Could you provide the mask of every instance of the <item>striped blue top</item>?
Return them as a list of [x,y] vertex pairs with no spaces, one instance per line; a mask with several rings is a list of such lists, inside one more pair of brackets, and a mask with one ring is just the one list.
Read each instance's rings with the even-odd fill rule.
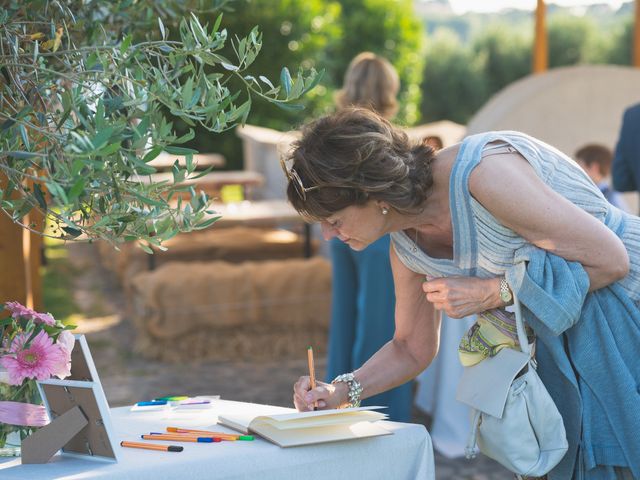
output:
[[470,173],[481,160],[483,151],[498,142],[512,146],[528,161],[538,175],[549,187],[598,219],[608,224],[619,236],[627,248],[630,260],[630,273],[618,283],[637,304],[640,299],[640,219],[611,206],[599,189],[575,162],[555,148],[520,132],[500,131],[477,134],[467,137],[461,145],[450,176],[449,195],[453,234],[453,259],[433,258],[416,246],[413,240],[403,231],[391,233],[392,244],[401,261],[411,270],[432,277],[461,276],[474,276],[486,278],[504,275],[506,270],[513,266],[515,253],[529,245],[526,240],[509,228],[502,225],[469,192],[468,181]]
[[[452,169],[449,192],[454,244],[452,259],[429,258],[404,232],[391,233],[392,243],[401,261],[411,270],[433,277],[458,275],[488,278],[504,274],[526,307],[548,313],[552,318],[526,318],[541,341],[537,346],[538,372],[563,416],[569,444],[568,454],[548,475],[550,479],[609,480],[617,477],[613,466],[629,467],[639,479],[640,467],[640,415],[636,414],[640,390],[637,347],[640,341],[640,320],[638,312],[625,303],[640,304],[640,219],[609,204],[598,188],[574,162],[556,149],[524,134],[515,132],[489,132],[468,137],[462,144]],[[500,223],[470,195],[468,185],[469,175],[482,158],[482,152],[496,142],[512,146],[530,163],[538,175],[549,187],[604,223],[619,236],[627,248],[630,260],[630,272],[624,279],[608,287],[582,297],[571,282],[576,262],[565,262],[553,254],[541,259],[540,250]],[[532,273],[538,275],[537,288],[522,288],[517,279],[529,278]],[[523,299],[523,292],[538,292],[538,299]],[[588,279],[584,270],[580,269],[584,282],[582,294],[586,294]],[[568,322],[561,322],[569,311],[577,314],[568,316]],[[553,291],[552,297],[545,297],[547,287]],[[581,328],[572,328],[579,316]],[[552,265],[553,272],[546,272],[546,264]],[[581,369],[577,377],[574,368]],[[544,285],[547,280],[554,285]]]

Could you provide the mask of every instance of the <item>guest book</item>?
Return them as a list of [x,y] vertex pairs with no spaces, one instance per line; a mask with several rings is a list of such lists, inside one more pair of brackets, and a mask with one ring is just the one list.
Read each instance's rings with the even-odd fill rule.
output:
[[282,447],[290,447],[386,435],[392,433],[376,422],[386,419],[387,415],[373,410],[384,408],[372,406],[355,408],[284,413],[264,414],[256,416],[248,414],[222,415],[218,417],[218,423],[243,433],[254,433]]

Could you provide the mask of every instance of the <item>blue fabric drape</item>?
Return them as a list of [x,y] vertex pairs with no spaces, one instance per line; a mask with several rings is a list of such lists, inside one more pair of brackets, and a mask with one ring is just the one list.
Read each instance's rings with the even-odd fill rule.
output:
[[616,478],[614,466],[625,466],[630,468],[635,477],[640,477],[640,359],[638,352],[640,345],[640,310],[619,285],[614,284],[588,294],[589,279],[581,265],[535,248],[527,248],[524,253],[516,256],[519,262],[507,274],[507,279],[522,303],[525,320],[534,330],[538,339],[537,357],[540,376],[563,416],[570,447],[564,459],[549,475],[550,479],[567,479],[612,480]]
[[[327,365],[327,381],[331,381],[337,375],[357,369],[379,349],[393,337],[395,328],[394,317],[395,301],[394,286],[389,257],[390,238],[386,235],[361,251],[354,251],[346,244],[335,238],[331,240],[330,245],[333,272],[332,295],[332,311],[329,335],[329,347]],[[380,405],[388,407],[385,412],[389,414],[391,421],[410,422],[413,391],[411,381],[401,386],[364,400],[362,405]]]

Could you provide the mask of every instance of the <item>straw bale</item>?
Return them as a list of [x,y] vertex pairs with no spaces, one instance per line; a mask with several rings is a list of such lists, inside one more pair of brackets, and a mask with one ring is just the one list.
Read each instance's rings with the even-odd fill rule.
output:
[[181,262],[168,263],[153,271],[138,274],[133,280],[131,292],[132,316],[137,333],[136,349],[147,356],[167,361],[184,361],[208,359],[272,359],[297,358],[307,345],[313,344],[321,354],[326,344],[330,311],[331,265],[323,258],[315,257],[310,259],[290,259],[234,264],[222,261],[185,263]]
[[[128,290],[132,279],[136,274],[149,269],[150,259],[158,267],[169,262],[191,262],[213,260],[222,260],[229,262],[238,263],[251,260],[282,259],[303,256],[303,239],[300,235],[287,230],[238,226],[226,228],[213,228],[201,231],[196,231],[177,235],[163,244],[169,249],[165,251],[156,250],[152,259],[134,243],[126,243],[119,246],[120,251],[115,250],[113,246],[99,241],[101,258],[104,266],[115,273],[124,290]],[[313,250],[317,249],[317,242],[314,242]]]
[[147,255],[134,243],[129,242],[118,245],[118,250],[112,245],[107,242],[96,242],[98,249],[102,266],[116,275],[118,282],[123,286],[126,282],[126,278],[148,267]]

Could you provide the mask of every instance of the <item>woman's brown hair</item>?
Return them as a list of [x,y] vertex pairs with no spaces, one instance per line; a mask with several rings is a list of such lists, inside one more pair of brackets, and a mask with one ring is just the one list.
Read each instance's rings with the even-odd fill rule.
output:
[[364,108],[346,108],[334,114],[323,117],[304,126],[301,139],[294,143],[285,161],[289,180],[287,190],[288,199],[297,211],[310,220],[323,220],[345,207],[364,204],[371,199],[387,202],[393,209],[406,214],[416,214],[422,210],[432,184],[431,164],[434,154],[433,148],[423,143],[412,146],[406,134],[376,113]]

